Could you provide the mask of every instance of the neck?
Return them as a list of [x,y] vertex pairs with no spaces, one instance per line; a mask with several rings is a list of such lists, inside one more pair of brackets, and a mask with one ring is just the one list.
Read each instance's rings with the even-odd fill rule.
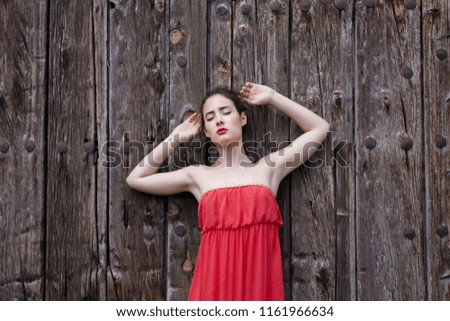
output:
[[245,153],[242,141],[241,139],[240,141],[232,143],[227,146],[220,146],[216,145],[219,155],[219,156],[216,162],[216,166],[234,168],[247,164],[252,163]]

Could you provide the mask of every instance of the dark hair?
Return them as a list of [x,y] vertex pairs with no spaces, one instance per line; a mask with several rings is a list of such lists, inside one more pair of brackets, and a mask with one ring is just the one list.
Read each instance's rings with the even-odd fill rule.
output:
[[247,107],[245,103],[241,100],[240,96],[237,92],[226,87],[221,87],[221,86],[215,88],[207,93],[203,99],[201,103],[201,111],[203,117],[203,107],[206,101],[211,97],[218,94],[223,96],[231,100],[234,104],[239,114],[241,114],[244,112],[248,113],[247,112]]

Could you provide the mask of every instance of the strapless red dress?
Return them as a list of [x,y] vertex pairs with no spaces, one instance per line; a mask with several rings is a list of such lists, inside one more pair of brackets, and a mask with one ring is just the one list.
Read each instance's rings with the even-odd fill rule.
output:
[[213,189],[204,194],[198,203],[198,221],[202,234],[201,241],[188,300],[198,300],[219,301],[236,300],[240,301],[253,300],[267,301],[272,300],[284,300],[281,253],[278,231],[283,223],[277,202],[272,192],[266,187],[262,185],[247,185]]

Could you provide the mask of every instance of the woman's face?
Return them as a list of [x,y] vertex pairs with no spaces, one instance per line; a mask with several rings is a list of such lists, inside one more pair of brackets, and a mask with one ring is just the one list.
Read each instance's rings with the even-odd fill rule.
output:
[[242,137],[242,128],[247,122],[247,117],[245,113],[239,114],[233,102],[229,99],[219,94],[216,94],[207,99],[203,106],[202,114],[204,123],[204,132],[206,136],[210,138],[213,143],[218,143],[224,146],[228,145],[231,142],[239,141]]

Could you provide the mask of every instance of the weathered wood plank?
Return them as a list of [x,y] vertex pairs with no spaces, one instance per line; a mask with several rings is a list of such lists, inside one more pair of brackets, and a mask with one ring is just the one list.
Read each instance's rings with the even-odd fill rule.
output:
[[450,225],[450,155],[448,143],[450,136],[450,65],[448,55],[450,42],[447,35],[450,24],[450,6],[449,2],[433,0],[425,2],[422,8],[423,46],[423,63],[424,109],[425,143],[426,213],[426,229],[425,234],[427,265],[427,300],[450,300],[450,240],[448,234],[448,229]]
[[93,5],[93,31],[94,43],[93,52],[94,56],[95,104],[95,133],[92,141],[85,141],[85,149],[93,152],[93,161],[96,166],[96,205],[98,258],[99,264],[97,271],[96,282],[99,289],[99,300],[106,300],[107,288],[108,240],[108,228],[107,224],[108,220],[108,168],[104,162],[107,161],[106,155],[101,148],[108,140],[108,81],[107,77],[108,57],[108,48],[107,44],[108,34],[108,12],[109,2],[106,0],[94,0]]
[[232,0],[211,0],[209,8],[209,30],[208,34],[209,40],[208,69],[209,89],[219,86],[231,87],[232,65],[232,5],[233,7]]
[[99,260],[98,253],[95,202],[96,187],[94,159],[89,151],[85,150],[84,143],[95,139],[95,103],[93,48],[92,2],[72,2],[50,1],[49,42],[48,126],[47,135],[48,140],[47,211],[46,300],[66,300],[99,299],[97,276]]
[[[336,236],[336,226],[335,210],[333,202],[334,194],[333,182],[334,178],[332,166],[325,157],[331,153],[330,146],[325,145],[312,158],[292,174],[291,194],[292,204],[292,250],[293,300],[331,300],[336,298],[335,278]],[[332,116],[334,90],[340,88],[348,94],[349,80],[346,74],[341,81],[338,74],[333,74],[350,63],[345,52],[344,44],[335,40],[336,35],[348,36],[346,14],[340,14],[331,2],[313,1],[308,11],[303,2],[296,1],[292,3],[293,16],[291,36],[291,97],[329,122]],[[298,137],[302,132],[293,122],[291,128],[291,139]],[[330,42],[335,45],[331,51]],[[327,19],[322,18],[327,12]]]
[[[256,78],[265,84],[273,88],[285,96],[289,96],[289,1],[285,0],[273,2],[266,0],[257,2],[256,11],[256,29],[254,44],[257,53],[254,58],[256,64],[260,65]],[[290,119],[285,114],[280,112],[270,105],[269,106],[255,107],[252,121],[255,129],[253,138],[261,145],[259,151],[262,156],[286,146],[289,139],[289,127]],[[281,183],[277,193],[277,201],[283,217],[283,227],[280,231],[280,240],[282,249],[285,296],[286,301],[292,299],[292,283],[290,270],[291,240],[290,189],[290,176]],[[234,69],[238,75],[241,71]]]
[[165,89],[166,56],[165,15],[166,9],[161,1],[150,2],[143,0],[132,1],[110,1],[110,115],[109,113],[111,149],[110,157],[117,158],[110,164],[109,185],[109,238],[108,299],[133,300],[165,300],[164,279],[164,240],[165,236],[164,199],[137,192],[128,187],[125,180],[129,173],[149,151],[153,143],[157,144],[168,135],[163,109],[166,102]]
[[356,147],[357,279],[357,300],[422,300],[426,298],[423,239],[424,193],[423,153],[422,146],[421,76],[420,37],[420,12],[418,8],[410,10],[405,7],[402,1],[387,1],[380,0],[372,7],[358,1],[356,9],[355,124],[357,132]]
[[333,168],[334,209],[336,229],[336,247],[335,258],[336,270],[335,274],[336,286],[335,300],[352,300],[356,299],[355,268],[355,218],[354,155],[353,87],[354,75],[353,71],[354,33],[352,18],[354,4],[350,1],[344,2],[329,2],[325,5],[320,1],[316,1],[315,14],[326,19],[313,19],[313,28],[315,32],[315,41],[319,54],[318,67],[321,72],[319,76],[323,102],[326,110],[325,114],[332,125],[330,134],[325,143],[325,166]]
[[[206,91],[206,81],[207,69],[206,65],[207,13],[207,1],[196,0],[188,2],[182,1],[172,1],[170,9],[170,126],[171,131],[181,122],[186,112],[190,110],[199,111],[202,98]],[[185,193],[169,197],[167,247],[168,251],[167,298],[171,300],[186,300],[188,295],[197,255],[200,239],[197,216],[197,202],[191,194]],[[193,147],[199,144],[197,140],[185,145],[170,158],[169,163],[170,170],[176,170],[187,165],[196,163],[198,156],[193,157]]]
[[1,1],[0,6],[0,181],[0,256],[0,300],[44,300],[45,253],[42,244],[44,240],[45,200],[45,100],[46,94],[45,77],[47,29],[47,5],[45,1]]

